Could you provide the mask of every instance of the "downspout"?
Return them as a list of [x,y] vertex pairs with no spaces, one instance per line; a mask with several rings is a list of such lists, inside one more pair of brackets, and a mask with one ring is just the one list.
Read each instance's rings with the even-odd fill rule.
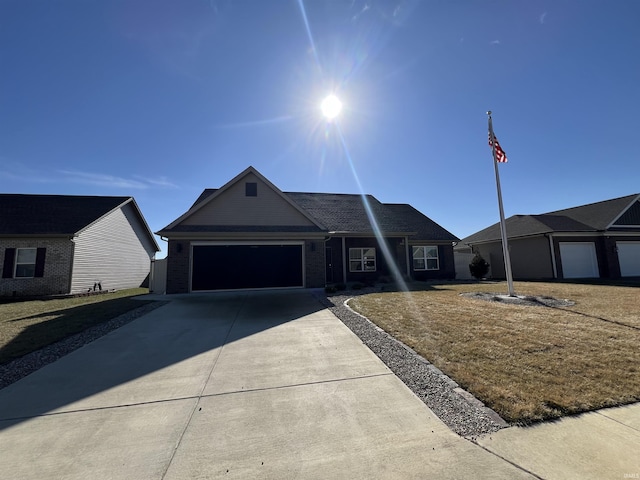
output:
[[66,294],[72,294],[71,290],[73,285],[74,267],[75,258],[76,238],[75,234],[74,236],[69,238],[71,245],[71,252],[70,259],[68,281]]
[[406,264],[407,276],[410,280],[411,276],[410,264],[409,247],[409,240],[407,235],[405,238],[405,246]]
[[342,257],[343,263],[342,261],[343,277],[343,283],[346,284],[347,282],[347,270],[346,266],[348,261],[346,257],[346,241],[344,236],[342,236]]
[[552,234],[548,234],[550,249],[552,265],[553,273],[553,278],[556,279],[558,278],[556,260],[555,255],[555,251],[553,241]]

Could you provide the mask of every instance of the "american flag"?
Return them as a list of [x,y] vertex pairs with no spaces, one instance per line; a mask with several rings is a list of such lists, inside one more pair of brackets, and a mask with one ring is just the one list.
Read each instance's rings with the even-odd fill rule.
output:
[[[501,147],[497,139],[494,134],[495,144],[495,153],[496,161],[499,163],[506,163],[507,159],[506,154]],[[489,141],[488,143],[490,147],[493,147],[491,139],[491,132],[489,132]]]

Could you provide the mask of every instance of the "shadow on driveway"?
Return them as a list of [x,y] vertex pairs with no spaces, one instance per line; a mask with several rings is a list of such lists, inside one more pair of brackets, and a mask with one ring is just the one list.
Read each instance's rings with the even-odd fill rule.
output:
[[[7,333],[11,336],[11,331],[21,330],[16,336],[0,348],[0,365],[4,365],[19,357],[83,331],[87,329],[101,324],[122,314],[153,302],[137,300],[130,297],[108,299],[97,303],[82,304],[72,307],[24,316],[3,321],[4,327],[10,329]],[[44,302],[53,301],[47,298]]]
[[171,302],[77,350],[0,391],[0,431],[36,416],[198,397],[201,393],[224,344],[252,335],[324,309],[322,305],[307,291],[283,291],[279,292],[236,292],[167,297]]

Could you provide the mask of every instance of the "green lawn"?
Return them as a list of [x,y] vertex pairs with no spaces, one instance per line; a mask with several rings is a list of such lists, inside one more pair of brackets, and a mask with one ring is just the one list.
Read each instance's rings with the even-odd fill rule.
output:
[[14,359],[118,316],[151,302],[131,299],[130,297],[147,294],[149,289],[140,288],[95,295],[58,299],[36,300],[0,304],[0,364],[4,364]]

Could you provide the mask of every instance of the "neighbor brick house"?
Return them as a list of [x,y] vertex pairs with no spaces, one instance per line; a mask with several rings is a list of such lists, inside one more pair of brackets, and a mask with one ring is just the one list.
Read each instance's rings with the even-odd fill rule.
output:
[[159,248],[134,199],[130,197],[0,194],[0,296],[41,296],[60,294],[72,294],[102,289],[107,290],[140,287],[149,275],[151,259]]
[[[514,215],[505,221],[513,276],[522,279],[610,278],[635,277],[640,276],[640,194],[634,194],[604,201],[537,215]],[[505,278],[499,222],[463,239],[461,243],[470,246],[474,253],[480,253],[491,265],[493,278]]]
[[408,204],[383,204],[370,195],[283,192],[251,166],[218,189],[205,189],[189,210],[157,234],[168,240],[167,293],[261,288],[320,287],[333,283],[372,282],[385,277],[403,276],[421,280],[455,277],[452,242],[458,241],[456,237]]

